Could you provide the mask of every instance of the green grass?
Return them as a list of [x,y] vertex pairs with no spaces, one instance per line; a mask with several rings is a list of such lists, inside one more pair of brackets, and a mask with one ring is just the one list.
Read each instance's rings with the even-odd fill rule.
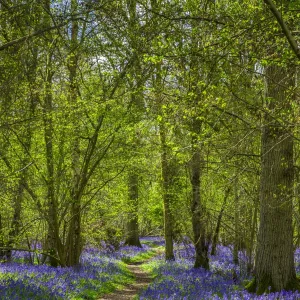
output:
[[156,271],[157,270],[159,265],[160,265],[160,262],[158,261],[151,261],[146,263],[142,265],[141,266],[142,270],[143,270],[149,273],[154,277],[158,275]]
[[[134,277],[127,267],[127,263],[139,263],[149,259],[157,255],[159,251],[163,251],[164,247],[160,246],[159,247],[155,247],[155,249],[151,249],[147,252],[141,253],[131,258],[123,259],[120,263],[122,269],[124,273],[121,275],[113,276],[110,281],[103,283],[98,289],[88,290],[85,291],[84,294],[71,298],[74,300],[91,299],[89,300],[97,299],[102,296],[106,294],[112,293],[116,290],[122,289],[125,285],[134,283],[135,281]],[[134,299],[138,299],[137,295]],[[145,266],[143,264],[141,267]]]
[[97,299],[102,296],[113,292],[118,289],[122,289],[125,285],[133,283],[135,281],[134,277],[130,271],[128,269],[125,263],[123,262],[119,262],[120,266],[123,272],[121,275],[117,275],[111,276],[111,280],[108,281],[104,283],[102,283],[96,280],[93,281],[94,284],[93,289],[89,289],[85,290],[82,294],[74,296],[70,299],[75,300],[80,300],[85,299],[85,300],[89,299],[90,300]]
[[122,261],[126,263],[139,263],[149,259],[153,257],[158,254],[158,249],[162,248],[163,247],[159,247],[161,248],[151,249],[149,251],[142,253],[139,254],[131,258],[127,257],[123,258]]
[[[81,300],[86,299],[93,300],[103,296],[106,294],[112,293],[116,290],[122,289],[125,285],[134,283],[135,281],[134,277],[128,269],[127,264],[130,263],[139,263],[149,259],[157,255],[159,251],[163,251],[164,247],[155,245],[155,248],[143,253],[141,253],[131,258],[124,258],[120,263],[121,268],[123,272],[123,275],[118,275],[112,276],[110,280],[104,283],[100,283],[95,280],[94,284],[93,289],[85,290],[81,295],[77,295],[71,298],[73,300]],[[144,270],[144,264],[141,266]]]

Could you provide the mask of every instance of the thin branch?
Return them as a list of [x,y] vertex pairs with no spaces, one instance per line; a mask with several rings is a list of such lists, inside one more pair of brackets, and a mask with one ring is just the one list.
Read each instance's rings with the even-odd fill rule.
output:
[[42,35],[42,34],[61,27],[65,26],[67,23],[68,22],[64,22],[58,25],[54,26],[53,26],[43,29],[37,31],[33,33],[22,37],[11,41],[7,43],[0,45],[0,51],[2,51],[10,47],[15,45],[26,41],[36,36]]
[[126,166],[124,166],[117,174],[112,177],[111,177],[105,181],[104,182],[101,186],[97,188],[96,192],[93,193],[92,197],[90,197],[90,199],[82,206],[81,210],[83,210],[91,203],[94,198],[103,187],[107,185],[107,184],[115,179],[125,170]]
[[300,60],[300,48],[299,48],[295,39],[290,30],[284,21],[280,13],[277,9],[272,0],[264,0],[264,1],[268,6],[275,17],[291,47],[293,51],[299,60]]
[[248,121],[244,119],[240,116],[236,114],[226,110],[216,105],[212,105],[213,108],[215,108],[220,111],[226,114],[236,118],[240,120],[246,124],[250,126],[252,125],[248,122]]
[[151,13],[168,20],[174,21],[189,20],[193,20],[210,22],[223,25],[226,25],[226,23],[217,19],[208,17],[200,16],[187,16],[171,17],[164,14],[155,10],[151,9],[150,9],[145,5],[139,1],[137,1],[140,5],[144,7],[144,9]]
[[34,37],[39,36],[43,34],[52,30],[61,28],[68,24],[68,22],[72,21],[77,19],[77,20],[81,19],[79,15],[75,18],[74,19],[74,14],[71,18],[59,24],[56,24],[52,26],[38,30],[32,33],[27,35],[11,41],[4,44],[0,45],[0,51],[2,51],[10,47],[15,45],[26,41],[33,38]]

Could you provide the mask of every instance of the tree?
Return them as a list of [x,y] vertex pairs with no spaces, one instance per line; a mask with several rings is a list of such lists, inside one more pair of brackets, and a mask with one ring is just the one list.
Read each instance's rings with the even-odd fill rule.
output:
[[[293,130],[294,126],[291,113],[294,99],[295,79],[295,71],[288,61],[280,64],[275,61],[266,66],[265,74],[266,80],[266,93],[261,140],[262,147],[261,154],[260,204],[260,223],[255,263],[255,279],[249,287],[249,290],[255,291],[259,294],[264,293],[270,286],[272,291],[300,289],[299,283],[296,277],[294,262],[292,217],[293,213],[293,206],[292,202],[294,187],[294,152]],[[288,9],[288,2],[284,3],[285,9]],[[268,54],[276,55],[273,51]],[[274,39],[271,40],[276,43]]]
[[[132,108],[133,128],[132,151],[134,156],[138,156],[135,153],[140,145],[141,143],[141,137],[137,128],[141,118],[140,116],[144,113],[144,106],[143,95],[140,88],[143,86],[141,62],[141,52],[139,39],[140,38],[133,33],[141,31],[137,11],[137,5],[136,1],[128,0],[126,3],[128,14],[128,42],[132,52],[135,54],[135,57],[129,83],[131,95],[131,99],[130,100]],[[130,166],[128,172],[128,204],[129,210],[128,214],[127,229],[125,244],[132,246],[142,247],[139,238],[139,225],[138,218],[139,196],[139,168],[136,164],[138,163],[133,161],[133,166]]]
[[262,133],[262,154],[260,200],[260,225],[255,265],[255,282],[258,293],[264,293],[270,285],[274,291],[278,291],[284,289],[292,289],[297,287],[297,283],[294,264],[293,247],[292,212],[293,182],[294,182],[293,165],[293,144],[292,127],[286,123],[274,118],[270,113],[274,113],[275,109],[280,106],[281,113],[285,114],[290,111],[290,107],[292,99],[291,92],[294,87],[294,73],[284,67],[273,66],[269,66],[266,71],[267,85],[267,97],[266,111],[264,114],[264,123]]
[[[2,143],[1,157],[8,170],[13,173],[17,167],[19,171],[15,179],[12,196],[12,203],[13,213],[8,234],[7,241],[5,244],[8,248],[13,247],[18,241],[20,233],[22,229],[22,207],[28,179],[30,162],[30,151],[32,138],[34,130],[33,120],[38,101],[36,80],[37,74],[37,59],[39,52],[39,48],[37,43],[26,43],[17,45],[6,50],[2,55],[8,58],[9,56],[14,58],[13,65],[7,61],[2,67],[3,73],[3,86],[7,85],[3,105],[3,113],[6,118],[5,122],[7,122],[12,114],[17,114],[20,119],[28,119],[23,124],[16,126],[7,126],[7,134],[2,131],[2,135],[4,139]],[[30,7],[26,5],[21,9],[25,17],[21,20],[15,17],[16,10],[6,3],[1,4],[2,17],[1,26],[2,34],[5,39],[14,38],[26,30],[26,24],[33,18],[39,20],[41,16],[41,12],[38,4]],[[13,162],[10,158],[9,150],[16,149],[16,158],[17,162]],[[11,252],[9,249],[6,253],[7,258],[11,259]],[[13,142],[13,135],[17,140],[17,144]],[[16,97],[14,102],[12,94],[15,93]],[[11,81],[11,76],[15,76],[15,79]],[[38,20],[34,28],[38,27]],[[7,71],[9,67],[10,72]]]

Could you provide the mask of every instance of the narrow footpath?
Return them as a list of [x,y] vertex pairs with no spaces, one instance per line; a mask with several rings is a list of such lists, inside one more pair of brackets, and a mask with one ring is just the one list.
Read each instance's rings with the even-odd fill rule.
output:
[[[144,289],[151,283],[153,279],[149,273],[145,271],[140,267],[141,265],[146,263],[154,257],[154,256],[149,259],[139,262],[130,262],[126,265],[130,271],[135,278],[135,282],[131,284],[126,285],[121,289],[116,290],[112,293],[104,295],[96,300],[126,300],[133,299]],[[163,250],[158,250],[156,255],[155,256],[163,253]]]
[[130,263],[128,264],[128,268],[132,273],[135,277],[135,282],[131,284],[125,286],[123,289],[114,291],[113,293],[105,295],[101,298],[98,299],[101,300],[126,300],[133,299],[141,290],[145,288],[151,283],[152,279],[148,273],[144,271],[139,266],[145,262],[140,262],[142,263]]

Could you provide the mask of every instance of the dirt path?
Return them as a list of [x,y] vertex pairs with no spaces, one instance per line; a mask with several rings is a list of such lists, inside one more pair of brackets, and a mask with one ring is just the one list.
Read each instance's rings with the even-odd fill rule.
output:
[[[145,263],[152,259],[153,257],[150,259],[148,259],[142,262],[136,263],[128,263],[127,266],[128,268],[132,273],[135,277],[135,282],[131,284],[125,285],[122,289],[114,291],[113,293],[104,295],[96,300],[125,300],[134,299],[137,294],[151,283],[153,279],[148,272],[144,271],[140,266]],[[163,253],[163,250],[158,250],[156,255],[155,256]]]
[[142,289],[147,287],[149,283],[151,283],[152,279],[149,274],[141,269],[140,266],[143,263],[140,263],[136,264],[128,264],[128,268],[132,273],[135,277],[135,282],[129,285],[126,285],[123,289],[114,291],[113,293],[102,296],[103,297],[98,299],[100,300],[108,299],[113,300],[122,300],[133,299]]

